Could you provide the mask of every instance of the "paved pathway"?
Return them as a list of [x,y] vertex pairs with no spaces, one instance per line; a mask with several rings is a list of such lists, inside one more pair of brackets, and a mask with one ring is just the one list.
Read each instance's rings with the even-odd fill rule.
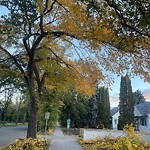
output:
[[76,136],[64,136],[60,128],[59,124],[58,123],[54,132],[54,135],[52,136],[51,137],[52,140],[50,149],[48,150],[82,150],[82,147],[76,142],[77,138]]
[[6,146],[8,144],[12,142],[16,139],[20,138],[24,138],[26,137],[27,127],[28,126],[16,126],[14,127],[4,127],[0,128],[0,147]]

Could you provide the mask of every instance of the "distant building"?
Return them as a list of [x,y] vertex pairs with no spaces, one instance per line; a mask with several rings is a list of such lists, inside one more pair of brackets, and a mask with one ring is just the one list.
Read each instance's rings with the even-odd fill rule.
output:
[[[134,109],[134,113],[136,126],[136,130],[139,130],[150,133],[150,102],[146,102],[142,103],[135,105]],[[110,112],[111,120],[110,118],[111,122],[111,128],[116,130],[118,126],[119,109],[118,107],[117,107],[115,107],[111,109]]]
[[110,125],[111,123],[111,128],[115,130],[117,130],[118,126],[118,122],[119,112],[119,108],[117,107],[115,107],[111,109],[110,112],[111,119],[109,120],[111,120]]
[[139,130],[143,131],[148,132],[150,133],[150,102],[146,102],[142,103],[135,105],[135,109],[134,112],[136,124],[136,129]]

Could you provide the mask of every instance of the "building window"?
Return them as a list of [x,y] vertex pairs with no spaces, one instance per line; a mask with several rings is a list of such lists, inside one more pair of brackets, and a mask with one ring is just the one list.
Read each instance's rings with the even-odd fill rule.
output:
[[117,119],[114,120],[115,124],[117,124]]
[[146,118],[140,118],[140,125],[146,126],[147,122],[146,124]]

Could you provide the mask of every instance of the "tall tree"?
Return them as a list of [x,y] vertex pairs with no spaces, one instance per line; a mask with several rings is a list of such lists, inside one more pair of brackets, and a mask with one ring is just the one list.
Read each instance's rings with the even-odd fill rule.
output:
[[97,121],[96,123],[97,115],[97,100],[95,95],[94,95],[89,99],[88,108],[88,112],[87,117],[88,127],[91,128],[96,128],[97,126]]
[[[111,74],[107,74],[104,70],[119,74],[123,72],[126,69],[134,74],[139,75],[139,74],[148,81],[149,79],[148,73],[149,73],[148,57],[149,49],[149,37],[145,36],[136,36],[127,31],[128,34],[125,34],[125,28],[121,34],[118,26],[120,22],[117,15],[115,15],[107,1],[101,1],[99,11],[89,13],[88,5],[86,1],[73,0],[69,1],[63,0],[56,0],[52,1],[48,0],[1,0],[0,5],[6,7],[9,12],[8,14],[1,16],[0,25],[0,69],[2,74],[8,76],[12,72],[21,80],[25,82],[30,96],[30,117],[28,125],[27,137],[36,138],[36,128],[37,120],[38,104],[41,103],[45,88],[59,90],[69,90],[70,86],[74,86],[77,91],[84,92],[91,96],[94,92],[95,84],[96,79],[104,80],[108,83],[111,83],[110,78],[106,78]],[[85,60],[88,60],[89,66],[85,65]],[[76,55],[77,62],[73,62]],[[84,60],[82,62],[77,59]],[[131,17],[127,15],[128,19]]]
[[131,81],[128,76],[128,75],[124,76],[121,76],[120,90],[120,94],[119,99],[120,100],[119,105],[119,114],[120,112],[118,127],[119,129],[123,129],[123,127],[127,124],[133,124],[134,126],[134,102],[132,90]]
[[137,104],[145,102],[145,99],[141,91],[137,90],[138,91],[133,92],[133,95],[135,104]]
[[97,97],[97,113],[98,111],[97,116],[97,124],[98,128],[110,128],[110,106],[109,95],[108,88],[102,87],[98,88],[96,95]]

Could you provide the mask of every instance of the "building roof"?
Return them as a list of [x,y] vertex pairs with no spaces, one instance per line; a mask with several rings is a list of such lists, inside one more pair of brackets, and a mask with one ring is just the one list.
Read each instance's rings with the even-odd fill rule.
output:
[[134,106],[134,116],[137,117],[143,116],[137,108],[138,107]]
[[110,112],[111,117],[119,111],[119,108],[117,107],[115,107],[111,109]]
[[146,115],[150,114],[150,102],[143,102],[145,103],[141,103],[136,105],[135,106],[141,114],[142,116],[146,116]]

